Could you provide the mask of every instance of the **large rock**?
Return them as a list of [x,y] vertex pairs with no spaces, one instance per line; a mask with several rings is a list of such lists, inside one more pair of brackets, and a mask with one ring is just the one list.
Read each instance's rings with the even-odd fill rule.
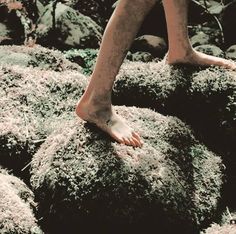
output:
[[49,71],[40,69],[15,66],[6,66],[0,66],[0,110],[0,164],[12,169],[17,173],[22,173],[21,170],[30,162],[32,155],[40,144],[44,141],[46,137],[63,118],[74,118],[74,110],[77,100],[81,95],[87,83],[87,78],[75,71],[69,70],[62,72]]
[[195,129],[207,145],[222,155],[227,168],[226,172],[228,183],[228,187],[226,193],[226,199],[228,204],[234,204],[234,208],[236,207],[235,198],[236,184],[235,176],[236,168],[236,163],[235,159],[236,147],[235,143],[236,139],[236,123],[235,119],[236,113],[236,73],[222,69],[210,68],[193,74],[191,85],[187,92],[185,107],[180,109],[181,114]]
[[12,44],[21,44],[23,43],[25,39],[24,26],[23,26],[21,21],[14,10],[9,12],[9,10],[6,5],[5,6],[3,2],[0,9],[0,24],[1,34],[0,32],[1,38],[1,45]]
[[117,104],[133,106],[154,108],[163,113],[170,109],[177,104],[182,97],[189,84],[190,80],[185,74],[184,69],[171,67],[164,64],[164,62],[152,62],[148,63],[136,62],[128,62],[123,65],[119,73],[113,89],[113,100],[115,104]]
[[45,70],[63,71],[68,70],[75,70],[80,71],[81,69],[77,64],[73,63],[66,59],[62,53],[56,50],[50,50],[38,45],[33,46],[35,47],[21,46],[1,46],[0,49],[0,64],[5,65],[17,65],[25,67],[36,67]]
[[205,33],[201,31],[199,32],[195,35],[190,38],[190,41],[193,47],[199,46],[201,45],[210,44],[210,36]]
[[137,37],[134,41],[132,45],[131,50],[133,52],[141,51],[150,53],[155,57],[161,58],[164,57],[164,56],[167,51],[167,47],[166,43],[164,39],[156,36],[150,35],[142,35],[144,36]]
[[76,48],[96,48],[100,45],[102,28],[95,23],[92,19],[80,13],[72,8],[61,3],[57,3],[54,12],[53,4],[49,4],[46,8],[38,23],[37,31],[38,43],[45,45],[49,45],[63,49]]
[[38,10],[36,3],[36,0],[29,1],[25,0],[19,0],[17,1],[1,1],[0,16],[1,14],[0,21],[2,23],[4,23],[7,28],[7,31],[9,31],[9,37],[8,35],[9,40],[4,40],[2,44],[16,44],[21,44],[25,43],[26,44],[33,45],[35,41],[35,25],[38,18],[39,17]]
[[236,45],[233,45],[229,47],[226,51],[226,57],[229,59],[236,60]]
[[84,1],[78,0],[74,0],[72,1],[68,1],[66,4],[71,6],[73,9],[77,10],[83,14],[93,19],[96,23],[104,28],[112,12],[112,6],[115,1],[116,3],[116,0],[102,0],[98,1],[92,0],[82,0]]
[[209,223],[217,212],[218,204],[222,182],[221,160],[195,139],[191,131],[183,122],[173,117],[165,117],[150,110],[124,106],[114,108],[120,115],[129,120],[130,125],[139,132],[144,140],[144,147],[135,149],[131,147],[112,142],[110,138],[99,130],[80,121],[74,120],[63,122],[57,131],[53,132],[33,157],[31,184],[39,200],[41,213],[44,218],[45,227],[58,233],[76,233],[75,229],[88,233],[95,231],[99,233],[128,233],[128,229],[133,233],[142,233],[150,231],[157,226],[161,233],[197,233],[201,225]]
[[226,167],[227,187],[225,187],[225,200],[236,208],[235,198],[236,184],[235,178],[236,178],[235,156],[236,148],[235,144],[236,138],[236,124],[235,119],[236,111],[235,107],[236,99],[236,73],[225,69],[215,68],[202,69],[190,67],[181,67],[177,68],[166,66],[161,63],[151,63],[147,64],[137,63],[129,63],[123,65],[117,79],[114,89],[113,98],[114,102],[120,105],[124,104],[145,107],[151,107],[163,113],[168,114],[175,115],[191,124],[197,134],[207,146],[222,155]]
[[223,51],[218,47],[214,45],[206,44],[208,45],[200,45],[195,47],[194,49],[200,52],[210,55],[218,57],[225,57],[225,55]]
[[6,23],[0,22],[0,45],[12,44],[13,43],[13,39],[11,37],[11,32],[12,32],[10,28],[7,27]]
[[34,201],[34,196],[32,192],[22,181],[15,177],[10,175],[4,170],[0,168],[0,234],[7,234],[11,233],[18,234],[41,234],[43,233],[39,227],[33,212],[36,208],[36,204]]

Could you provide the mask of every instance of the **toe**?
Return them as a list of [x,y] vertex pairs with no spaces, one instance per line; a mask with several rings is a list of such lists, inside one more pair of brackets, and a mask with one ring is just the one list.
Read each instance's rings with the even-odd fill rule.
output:
[[133,136],[132,140],[134,143],[136,148],[137,147],[141,147],[141,142],[135,138]]
[[125,143],[122,137],[115,135],[111,134],[111,135],[117,142],[121,144],[125,144]]
[[133,131],[132,134],[132,136],[138,140],[139,142],[141,140],[140,135],[139,137],[139,133],[138,135],[137,133]]
[[127,145],[131,145],[131,143],[129,139],[124,137],[122,138],[125,144]]
[[131,146],[136,147],[137,147],[137,144],[133,138],[130,139]]

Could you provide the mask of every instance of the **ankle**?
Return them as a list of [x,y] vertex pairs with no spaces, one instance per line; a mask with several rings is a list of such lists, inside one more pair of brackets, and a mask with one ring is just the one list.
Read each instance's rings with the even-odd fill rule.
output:
[[185,49],[187,48],[185,48],[181,50],[177,50],[175,49],[169,50],[166,56],[166,59],[168,63],[170,63],[178,61],[185,60],[185,59],[193,56],[194,53],[195,55],[195,51],[192,47],[190,48]]

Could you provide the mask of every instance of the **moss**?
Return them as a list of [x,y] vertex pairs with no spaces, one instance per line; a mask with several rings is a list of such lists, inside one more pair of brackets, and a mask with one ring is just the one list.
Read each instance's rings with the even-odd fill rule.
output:
[[231,225],[227,224],[228,225],[221,226],[217,224],[213,224],[210,228],[206,229],[207,230],[203,233],[208,234],[232,234],[236,233],[236,227],[235,225]]
[[[70,7],[58,2],[55,9],[55,15],[53,12],[53,3],[47,5],[44,12],[38,22],[38,26],[36,31],[38,42],[42,45],[50,46],[58,48],[64,50],[74,48],[79,48],[77,49],[86,48],[98,48],[101,40],[102,34],[102,28],[89,17],[86,16]],[[53,14],[56,16],[54,20]]]
[[42,232],[37,223],[32,210],[36,209],[36,204],[34,201],[34,196],[31,190],[21,181],[17,178],[8,174],[6,171],[0,168],[0,232],[3,234],[7,234],[11,233],[18,234],[41,234]]
[[[154,108],[160,111],[165,111],[170,108],[174,106],[177,101],[180,100],[189,84],[190,80],[186,77],[184,69],[171,67],[166,65],[162,62],[152,62],[148,63],[136,62],[126,62],[122,67],[117,77],[113,91],[113,99],[114,103],[118,104],[133,105],[140,107],[148,107]],[[178,99],[175,98],[178,96]]]
[[141,107],[150,107],[162,113],[174,115],[185,121],[192,126],[199,137],[207,146],[222,156],[227,168],[226,173],[228,186],[225,187],[227,195],[227,201],[231,203],[236,207],[235,198],[235,194],[231,191],[236,191],[236,186],[235,175],[236,169],[235,165],[236,137],[236,72],[214,67],[202,69],[191,67],[171,67],[162,63],[151,63],[147,64],[139,63],[128,63],[123,65],[117,79],[114,89],[113,100],[115,104],[133,105]]
[[74,109],[77,101],[86,86],[87,80],[84,76],[77,72],[69,70],[63,72],[47,71],[34,68],[35,69],[16,66],[0,66],[0,97],[1,95],[0,106],[1,110],[0,115],[0,160],[1,164],[20,172],[23,167],[30,162],[32,155],[40,144],[44,141],[46,137],[62,119],[74,117]]
[[79,64],[83,69],[82,70],[83,74],[87,75],[91,75],[95,64],[98,52],[98,50],[96,49],[72,49],[64,52],[66,58],[72,62]]
[[227,186],[225,187],[227,204],[233,204],[235,208],[235,194],[231,191],[235,191],[235,175],[236,168],[235,159],[236,145],[235,147],[236,136],[236,79],[235,81],[236,73],[216,68],[210,68],[193,74],[191,85],[187,93],[186,104],[186,108],[182,110],[182,115],[197,131],[199,135],[201,135],[203,141],[216,152],[220,153],[223,157],[224,162],[226,166]]
[[[72,120],[63,122],[63,126],[53,133],[50,136],[35,155],[32,162],[32,173],[31,182],[40,204],[41,213],[44,217],[45,227],[55,230],[55,223],[57,223],[57,233],[68,231],[68,226],[71,233],[73,229],[91,231],[90,227],[98,233],[123,233],[131,228],[132,232],[142,233],[149,228],[157,227],[165,233],[171,233],[175,230],[185,233],[196,233],[202,225],[209,224],[217,210],[222,182],[221,160],[197,141],[188,127],[178,119],[173,117],[165,117],[150,110],[131,107],[115,107],[116,111],[125,118],[129,120],[130,125],[142,135],[145,143],[142,148],[134,148],[112,142],[110,138],[99,130],[81,121]],[[105,226],[108,230],[101,231]]]
[[33,47],[21,46],[0,46],[0,64],[5,65],[17,65],[25,67],[37,67],[46,70],[62,71],[69,70],[75,70],[80,71],[81,69],[77,64],[73,63],[72,63],[64,57],[62,53],[56,50],[53,50],[47,49],[38,45],[37,45]]

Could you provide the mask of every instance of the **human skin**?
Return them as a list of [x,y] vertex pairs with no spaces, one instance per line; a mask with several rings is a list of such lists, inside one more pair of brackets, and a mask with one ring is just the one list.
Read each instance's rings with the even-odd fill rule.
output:
[[[128,51],[145,17],[157,1],[155,0],[120,0],[112,16],[109,21],[104,33],[97,60],[89,83],[84,93],[78,102],[76,112],[79,117],[84,120],[95,124],[118,142],[124,144],[136,147],[141,147],[143,143],[138,133],[131,128],[126,121],[113,110],[111,99],[112,88],[117,74]],[[189,40],[187,27],[188,11],[188,4],[189,0],[163,0],[167,24],[169,49],[165,61],[168,64],[180,64],[178,63],[206,66],[215,65],[230,69],[236,69],[236,64],[228,60],[211,56],[195,51],[192,47]]]

